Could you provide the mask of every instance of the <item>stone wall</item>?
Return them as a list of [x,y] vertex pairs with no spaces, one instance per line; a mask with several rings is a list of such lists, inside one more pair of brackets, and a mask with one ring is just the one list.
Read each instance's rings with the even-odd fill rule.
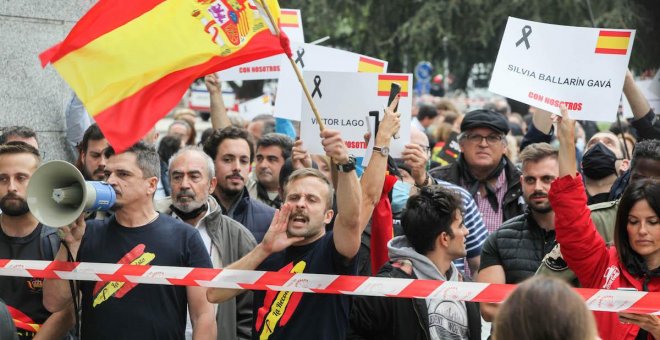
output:
[[72,91],[51,66],[42,69],[38,57],[41,52],[62,40],[81,16],[94,4],[94,0],[65,0],[47,1],[25,0],[0,0],[0,127],[15,125],[24,125],[37,130],[41,150],[45,160],[60,159],[73,160],[73,156],[66,145],[64,111],[72,96]]

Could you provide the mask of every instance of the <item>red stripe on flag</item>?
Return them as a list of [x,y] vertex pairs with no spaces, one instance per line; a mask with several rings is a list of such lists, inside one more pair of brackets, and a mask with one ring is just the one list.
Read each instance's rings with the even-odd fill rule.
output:
[[103,35],[120,27],[151,10],[165,0],[148,0],[130,1],[108,0],[101,0],[95,5],[81,18],[61,44],[63,48],[60,48],[47,59],[42,59],[42,63],[53,63],[60,59],[69,53],[78,49],[84,46]]
[[404,81],[408,81],[408,76],[406,75],[379,75],[378,78],[378,80],[393,80]]
[[384,67],[384,62],[376,61],[378,60],[371,59],[364,57],[360,57],[359,62],[362,62],[374,65],[381,67]]
[[281,16],[286,15],[295,15],[297,18],[297,13],[299,13],[295,10],[288,10],[282,9],[281,12]]
[[280,27],[299,27],[299,24],[298,23],[294,24],[282,23],[280,23]]
[[[389,96],[390,92],[389,90],[387,91],[378,91],[378,96]],[[401,97],[406,97],[408,96],[408,92],[406,91],[401,91],[400,94]]]
[[631,33],[632,32],[618,31],[600,31],[599,34],[599,36],[603,36],[620,37],[630,37]]
[[620,49],[600,48],[596,48],[594,53],[605,54],[627,55],[627,49]]
[[191,83],[198,77],[245,63],[249,61],[264,58],[283,52],[275,47],[279,47],[279,40],[268,31],[264,30],[253,37],[249,44],[240,50],[226,57],[214,57],[205,63],[171,73],[147,86],[116,104],[94,115],[94,119],[98,124],[109,143],[119,153],[127,149],[139,140],[163,117],[179,102]]

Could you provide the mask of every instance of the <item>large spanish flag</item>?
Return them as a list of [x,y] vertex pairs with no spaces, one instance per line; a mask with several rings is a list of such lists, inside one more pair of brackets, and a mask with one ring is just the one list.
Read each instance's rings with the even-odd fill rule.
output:
[[280,9],[276,0],[100,0],[73,28],[64,41],[41,54],[42,67],[50,63],[74,90],[90,114],[97,122],[111,145],[118,151],[126,149],[136,142],[178,103],[189,86],[196,78],[253,60],[283,53],[279,38],[274,35],[262,7],[266,5],[278,23]]
[[611,54],[626,55],[628,51],[631,32],[629,31],[616,31],[600,30],[595,50],[595,53],[602,54]]

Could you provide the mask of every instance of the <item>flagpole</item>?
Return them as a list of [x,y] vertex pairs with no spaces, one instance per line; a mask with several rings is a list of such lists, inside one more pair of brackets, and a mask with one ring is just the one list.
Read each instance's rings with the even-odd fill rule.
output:
[[[298,80],[302,87],[304,93],[311,107],[319,126],[321,132],[326,128],[316,106],[305,83],[302,74],[296,65],[294,60],[293,60],[292,56],[287,56],[297,76]],[[260,0],[271,24],[275,31],[277,36],[280,37],[280,30],[271,13],[265,0]]]

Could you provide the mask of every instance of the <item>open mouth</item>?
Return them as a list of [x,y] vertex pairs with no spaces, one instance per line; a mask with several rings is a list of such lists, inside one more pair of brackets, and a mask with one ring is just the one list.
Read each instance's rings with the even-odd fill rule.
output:
[[307,223],[309,220],[307,217],[301,214],[297,214],[290,217],[289,220],[293,222],[303,223]]

